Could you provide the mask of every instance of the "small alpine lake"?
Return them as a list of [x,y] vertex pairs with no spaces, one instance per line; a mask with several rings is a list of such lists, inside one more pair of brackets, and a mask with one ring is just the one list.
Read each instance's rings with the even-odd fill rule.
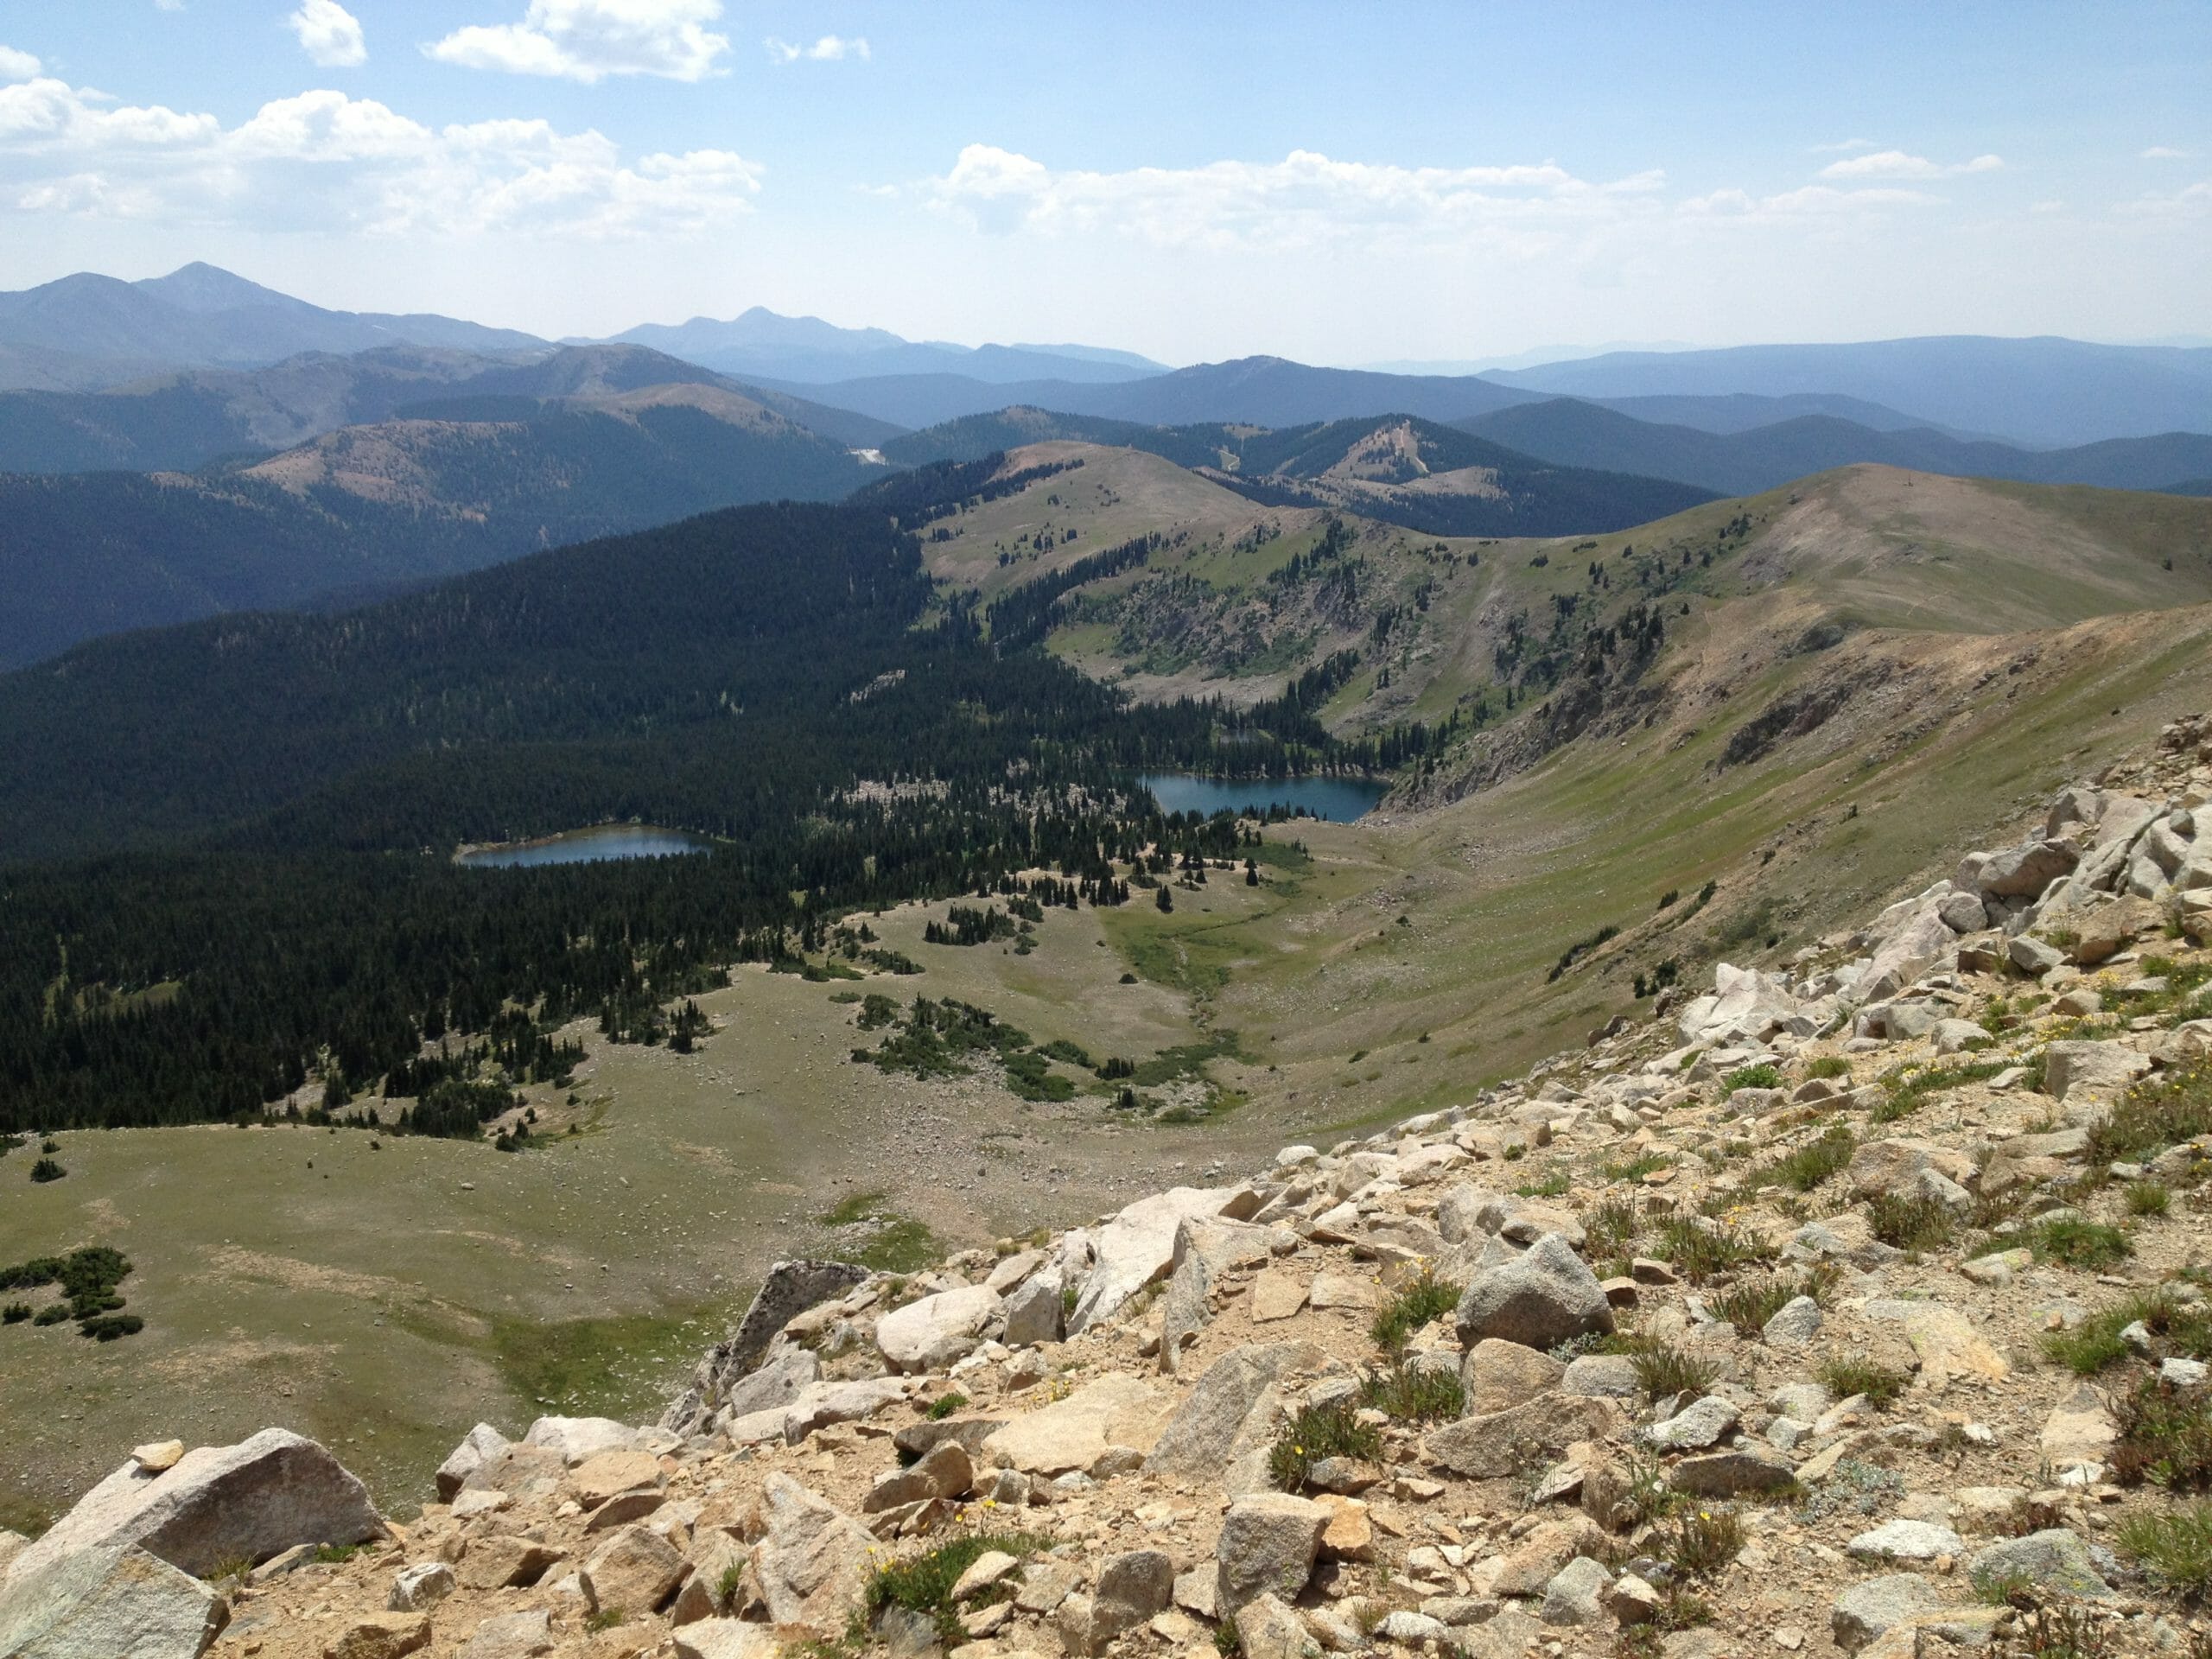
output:
[[525,842],[465,848],[454,855],[456,864],[473,868],[510,868],[630,859],[665,857],[708,851],[713,843],[706,838],[686,832],[647,825],[604,824]]
[[1389,785],[1379,781],[1339,777],[1315,777],[1278,779],[1217,779],[1186,773],[1160,772],[1144,774],[1138,780],[1154,794],[1164,811],[1211,814],[1223,810],[1242,813],[1249,809],[1263,814],[1271,804],[1331,822],[1351,822],[1362,817],[1383,798]]

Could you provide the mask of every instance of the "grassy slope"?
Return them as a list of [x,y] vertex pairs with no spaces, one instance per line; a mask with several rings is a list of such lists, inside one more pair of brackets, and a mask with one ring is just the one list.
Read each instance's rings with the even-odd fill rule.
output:
[[[65,1136],[66,1181],[31,1187],[22,1152],[0,1161],[0,1261],[105,1239],[140,1264],[124,1291],[150,1323],[142,1337],[96,1347],[67,1326],[0,1330],[0,1441],[19,1451],[0,1484],[0,1520],[29,1520],[149,1438],[219,1440],[276,1421],[327,1438],[403,1508],[448,1445],[480,1415],[513,1429],[540,1408],[644,1410],[768,1259],[826,1242],[812,1219],[861,1191],[961,1243],[1081,1217],[1224,1159],[1236,1169],[1282,1141],[1459,1099],[1628,1008],[1632,974],[1674,954],[1697,981],[1715,957],[1772,961],[1930,878],[1963,846],[1991,840],[2057,785],[2212,698],[2212,503],[1955,483],[1861,469],[1598,542],[1457,544],[1482,560],[1445,578],[1389,694],[1363,676],[1334,711],[1349,726],[1406,703],[1436,711],[1484,682],[1496,617],[1585,586],[1587,563],[1633,545],[1704,547],[1738,513],[1755,526],[1693,580],[1653,680],[1667,688],[1652,722],[1584,739],[1494,789],[1351,825],[1298,826],[1311,858],[1271,848],[1261,888],[1220,873],[1174,911],[1050,912],[1035,954],[922,946],[918,908],[874,920],[885,939],[930,964],[921,979],[880,979],[868,988],[975,1001],[1032,1033],[1135,1058],[1236,1033],[1242,1058],[1211,1064],[1237,1109],[1194,1128],[1126,1124],[1093,1103],[1028,1108],[987,1082],[920,1086],[844,1060],[856,1036],[831,987],[749,970],[704,1003],[726,1026],[697,1055],[628,1049],[595,1053],[581,1086],[585,1136],[533,1154],[286,1130],[195,1129]],[[1067,559],[1155,528],[1190,532],[1170,562],[1237,597],[1314,535],[1312,520],[1256,510],[1151,457],[1104,454],[1046,485]],[[1747,766],[1719,766],[1729,736],[1770,698],[1818,678],[1853,673],[1870,683],[1830,723]],[[1043,518],[1034,490],[970,514],[931,554],[943,573],[1002,586],[995,549]],[[1360,547],[1392,583],[1437,575],[1417,539],[1382,528]],[[1844,610],[1870,626],[1825,652],[1782,651],[1810,621]],[[1624,934],[1554,982],[1545,973],[1567,944],[1610,922]],[[1240,552],[1235,543],[1262,517],[1287,534]],[[1719,884],[1709,908],[1686,914],[1705,880]]]

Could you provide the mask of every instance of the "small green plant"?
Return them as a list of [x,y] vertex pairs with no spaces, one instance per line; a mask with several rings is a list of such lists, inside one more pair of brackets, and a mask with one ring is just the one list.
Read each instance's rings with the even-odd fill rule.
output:
[[1630,1357],[1639,1382],[1650,1402],[1677,1395],[1703,1395],[1717,1378],[1719,1365],[1710,1358],[1668,1344],[1649,1342],[1640,1344]]
[[583,1629],[587,1633],[595,1634],[618,1628],[626,1622],[626,1614],[620,1605],[608,1605],[599,1609],[588,1616],[583,1622]]
[[1591,1255],[1595,1258],[1627,1255],[1641,1229],[1642,1218],[1636,1198],[1632,1195],[1605,1199],[1586,1216],[1584,1224]]
[[1233,1659],[1242,1652],[1241,1635],[1233,1618],[1221,1620],[1213,1631],[1213,1644],[1221,1659]]
[[2105,1121],[2090,1129],[2085,1159],[2091,1168],[2118,1161],[2133,1161],[2212,1131],[2212,1062],[2200,1062],[2195,1065],[2167,1073],[2158,1081],[2139,1084],[2127,1094]]
[[1663,1544],[1666,1556],[1681,1573],[1689,1579],[1713,1578],[1733,1561],[1744,1546],[1745,1533],[1739,1514],[1726,1505],[1684,1506],[1672,1528],[1666,1530]]
[[2203,1604],[2212,1594],[2212,1503],[2202,1503],[2134,1512],[2121,1520],[2113,1536],[2120,1549],[2139,1560],[2159,1580],[2191,1604]]
[[1817,1270],[1801,1279],[1789,1274],[1773,1274],[1738,1282],[1707,1299],[1711,1313],[1747,1335],[1757,1334],[1777,1312],[1801,1295],[1811,1295],[1817,1300],[1827,1293],[1835,1275],[1832,1268],[1824,1273]]
[[1646,1150],[1624,1160],[1605,1162],[1600,1166],[1600,1173],[1610,1181],[1637,1181],[1646,1175],[1671,1166],[1674,1160],[1664,1154]]
[[2043,1340],[2045,1356],[2081,1375],[2091,1375],[2132,1351],[2120,1332],[2139,1321],[2152,1334],[2158,1356],[2212,1360],[2212,1306],[2183,1301],[2169,1286],[2152,1290],[2131,1294],[2112,1306],[2087,1317],[2075,1328],[2049,1332]]
[[2130,1217],[2144,1219],[2164,1217],[2168,1213],[2171,1203],[2171,1191],[2162,1183],[2148,1179],[2133,1182],[2126,1190],[2125,1205]]
[[1380,1460],[1383,1450],[1378,1429],[1358,1421],[1356,1410],[1346,1403],[1332,1402],[1323,1405],[1303,1407],[1280,1434],[1268,1457],[1269,1482],[1278,1490],[1294,1494],[1303,1490],[1314,1463],[1335,1456],[1371,1462]]
[[1774,1252],[1764,1242],[1735,1227],[1710,1223],[1697,1217],[1675,1216],[1662,1224],[1653,1245],[1654,1253],[1672,1264],[1688,1281],[1694,1283],[1768,1260]]
[[724,1617],[733,1616],[737,1611],[744,1582],[745,1565],[741,1561],[734,1561],[725,1566],[717,1578],[713,1594],[714,1604]]
[[2212,1484],[2212,1384],[2183,1388],[2150,1375],[2113,1402],[2113,1414],[2117,1433],[2109,1460],[2115,1479],[2123,1484],[2152,1484],[2171,1491],[2202,1490]]
[[1629,1528],[1657,1522],[1684,1501],[1684,1497],[1669,1484],[1665,1465],[1656,1452],[1637,1446],[1627,1452],[1623,1464],[1627,1484],[1618,1506]]
[[1370,1331],[1374,1339],[1386,1353],[1398,1353],[1418,1330],[1456,1308],[1464,1288],[1453,1281],[1437,1278],[1432,1269],[1426,1269],[1414,1280],[1395,1293],[1376,1314]]
[[1808,1192],[1849,1165],[1857,1144],[1851,1130],[1845,1125],[1834,1123],[1813,1141],[1797,1148],[1754,1173],[1752,1185],[1782,1185],[1799,1192]]
[[1941,1200],[1919,1195],[1882,1192],[1867,1202],[1866,1215],[1874,1236],[1882,1243],[1901,1249],[1919,1250],[1936,1249],[1949,1242],[1955,1232],[1955,1219]]
[[995,1550],[1022,1559],[1045,1546],[1046,1541],[1030,1534],[977,1531],[965,1534],[919,1555],[880,1567],[868,1585],[864,1598],[865,1614],[870,1622],[886,1606],[893,1605],[931,1617],[949,1647],[965,1638],[950,1595],[963,1573],[987,1551]]
[[325,1543],[317,1545],[310,1559],[317,1565],[339,1565],[346,1562],[360,1553],[364,1547],[358,1543],[340,1545]]
[[1861,1357],[1830,1356],[1815,1367],[1815,1378],[1840,1400],[1860,1395],[1878,1409],[1885,1409],[1901,1397],[1909,1380],[1907,1374]]
[[925,1414],[929,1421],[941,1421],[949,1417],[969,1403],[969,1397],[956,1390],[941,1396],[931,1404]]
[[2125,1235],[2109,1225],[2069,1217],[2045,1223],[2032,1232],[2031,1242],[2037,1258],[2094,1272],[2113,1267],[2132,1253],[2132,1247]]
[[1740,1068],[1728,1075],[1724,1081],[1723,1092],[1724,1099],[1744,1089],[1775,1089],[1782,1086],[1783,1077],[1778,1068],[1772,1062],[1761,1062]]
[[1382,1411],[1396,1421],[1414,1422],[1456,1421],[1465,1408],[1465,1395],[1457,1368],[1434,1365],[1409,1365],[1402,1361],[1385,1371],[1368,1373],[1362,1380],[1361,1398],[1363,1405]]
[[1817,1057],[1806,1067],[1808,1077],[1813,1079],[1830,1079],[1851,1076],[1852,1067],[1849,1059],[1838,1054]]
[[2024,1609],[2003,1642],[1993,1643],[1993,1650],[2005,1659],[2107,1659],[2115,1650],[2110,1629],[2081,1605],[2069,1601],[2038,1602],[2032,1585],[2007,1598],[2012,1606]]
[[1516,1190],[1519,1196],[1529,1198],[1555,1198],[1563,1196],[1568,1192],[1571,1183],[1571,1175],[1565,1166],[1555,1166],[1536,1180],[1519,1185]]

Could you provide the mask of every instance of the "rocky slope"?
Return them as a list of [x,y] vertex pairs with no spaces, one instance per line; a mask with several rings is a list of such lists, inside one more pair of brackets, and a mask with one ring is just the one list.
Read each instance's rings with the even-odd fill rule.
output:
[[41,1541],[0,1541],[0,1656],[738,1656],[789,1649],[925,1655],[1371,1652],[1923,1655],[1952,1647],[2069,1656],[2205,1650],[2191,1598],[2212,1586],[2212,1512],[2186,1500],[2212,1479],[2212,1318],[2201,1260],[2212,1139],[2212,718],[2198,717],[2059,798],[2018,844],[1965,855],[1950,877],[1801,953],[1785,975],[1737,969],[1465,1103],[1327,1150],[1292,1146],[1250,1181],[1154,1194],[1086,1229],[969,1252],[917,1276],[788,1262],[657,1426],[543,1418],[517,1443],[481,1425],[438,1472],[438,1497],[410,1523],[379,1520],[327,1452],[276,1429],[232,1448],[143,1447]]

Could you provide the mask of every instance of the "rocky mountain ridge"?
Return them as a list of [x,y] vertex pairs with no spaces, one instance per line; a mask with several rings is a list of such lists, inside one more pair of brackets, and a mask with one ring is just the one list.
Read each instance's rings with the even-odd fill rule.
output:
[[782,1649],[1007,1659],[1024,1654],[1614,1653],[1685,1659],[1810,1649],[1897,1659],[1957,1648],[2075,1656],[2203,1651],[2192,1599],[2212,1588],[2211,1519],[2177,1496],[2212,1482],[2212,1310],[2205,1306],[2202,1207],[2212,1158],[2212,717],[2196,716],[2058,798],[2017,844],[1964,855],[1952,874],[1770,971],[1720,966],[1710,991],[1667,990],[1647,1023],[1616,1022],[1513,1084],[1328,1150],[1295,1145],[1253,1179],[1158,1192],[1089,1227],[968,1252],[918,1275],[785,1262],[658,1425],[543,1418],[518,1441],[480,1424],[437,1473],[437,1497],[412,1523],[379,1519],[327,1452],[276,1428],[230,1448],[143,1447],[38,1541],[0,1541],[0,1656],[755,1656]]

